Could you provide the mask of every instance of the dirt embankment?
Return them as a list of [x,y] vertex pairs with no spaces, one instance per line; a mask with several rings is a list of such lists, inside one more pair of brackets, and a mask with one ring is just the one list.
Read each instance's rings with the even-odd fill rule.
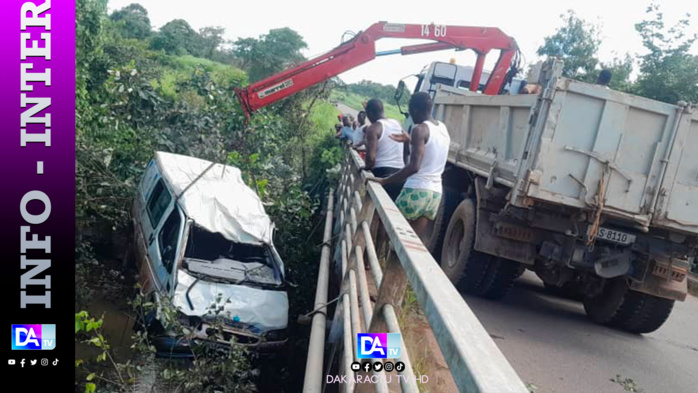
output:
[[409,289],[401,313],[400,322],[403,335],[414,371],[416,376],[426,376],[425,383],[419,383],[420,392],[427,392],[456,393],[458,390],[449,368],[444,358],[431,328],[420,306],[411,296]]

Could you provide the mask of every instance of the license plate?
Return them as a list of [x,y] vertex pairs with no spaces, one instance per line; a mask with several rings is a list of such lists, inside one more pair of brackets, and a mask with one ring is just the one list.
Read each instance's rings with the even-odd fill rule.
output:
[[635,235],[625,233],[620,231],[605,228],[601,227],[597,234],[597,239],[599,239],[619,244],[628,245],[634,243],[636,239]]

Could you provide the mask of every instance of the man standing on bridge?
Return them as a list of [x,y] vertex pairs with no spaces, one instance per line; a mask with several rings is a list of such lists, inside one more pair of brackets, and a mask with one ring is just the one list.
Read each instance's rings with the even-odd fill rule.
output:
[[446,164],[450,142],[450,138],[445,124],[436,120],[432,116],[433,103],[429,94],[425,92],[414,93],[409,102],[409,112],[415,124],[411,131],[411,136],[403,131],[399,134],[390,135],[391,139],[400,142],[410,144],[411,152],[409,162],[404,168],[389,177],[374,180],[385,186],[404,182],[404,187],[396,201],[396,205],[412,226],[417,235],[421,237],[429,221],[435,219],[440,203],[442,192],[442,175]]
[[[399,137],[403,132],[401,125],[395,120],[385,118],[383,105],[380,100],[375,98],[368,101],[365,110],[367,116],[371,124],[364,128],[364,134],[366,150],[365,163],[364,170],[371,170],[376,177],[383,178],[396,173],[404,167],[403,152],[403,146],[401,142],[393,137]],[[400,181],[396,181],[384,187],[386,191],[395,202],[401,190],[405,179]]]
[[357,118],[357,127],[354,131],[353,140],[353,146],[359,154],[361,158],[365,160],[365,155],[366,151],[365,144],[364,130],[366,126],[366,112],[362,110],[358,113]]
[[347,140],[351,142],[353,141],[354,128],[352,126],[352,122],[348,115],[345,115],[341,117],[342,124],[335,137],[340,138],[340,140]]

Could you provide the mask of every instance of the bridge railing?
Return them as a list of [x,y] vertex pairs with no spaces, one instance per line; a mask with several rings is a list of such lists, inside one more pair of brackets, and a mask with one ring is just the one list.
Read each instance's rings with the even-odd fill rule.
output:
[[[465,392],[499,393],[506,392],[529,392],[525,386],[471,310],[412,229],[383,188],[375,182],[365,181],[372,173],[360,170],[364,162],[353,149],[347,149],[336,198],[331,195],[329,199],[322,256],[305,379],[304,392],[322,392],[323,377],[330,368],[323,367],[326,321],[327,285],[330,268],[330,249],[333,238],[336,258],[341,264],[341,281],[340,294],[332,323],[329,342],[335,337],[340,337],[333,345],[340,348],[339,371],[348,377],[343,387],[345,392],[354,392],[355,387],[351,363],[357,361],[356,346],[357,333],[402,333],[397,318],[408,281],[419,302],[459,390]],[[405,364],[400,381],[402,392],[418,392],[418,386],[403,335],[401,355],[397,360]],[[368,386],[380,393],[388,392],[384,371],[373,372],[376,383]],[[371,300],[366,265],[371,273],[370,278],[377,289],[377,297]],[[378,250],[388,249],[383,268],[379,262]],[[329,235],[334,218],[334,236]],[[367,389],[368,384],[360,384],[361,391]],[[328,363],[335,360],[330,354]],[[388,235],[376,236],[380,232]]]

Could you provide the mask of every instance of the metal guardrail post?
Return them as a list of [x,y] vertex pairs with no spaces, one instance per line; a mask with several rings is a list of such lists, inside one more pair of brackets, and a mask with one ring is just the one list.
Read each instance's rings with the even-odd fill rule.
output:
[[[396,258],[388,260],[383,280],[380,284],[379,297],[374,310],[370,331],[378,332],[373,328],[386,329],[382,304],[389,304],[393,307],[399,306],[404,292],[403,282],[409,281],[420,305],[421,305],[455,381],[460,391],[469,392],[497,393],[504,392],[528,393],[528,390],[479,321],[422,243],[381,186],[371,182],[367,186],[368,197],[372,200],[382,224],[388,233]],[[361,160],[356,152],[349,151],[354,169],[360,167]],[[367,175],[362,172],[361,179]]]
[[[398,360],[403,362],[405,365],[405,369],[401,374],[404,378],[401,379],[401,386],[404,393],[418,393],[419,391],[416,382],[416,380],[411,361],[409,358],[407,351],[402,351],[400,358]],[[400,333],[400,329],[397,316],[392,305],[386,303],[383,307],[383,314],[388,332],[393,333]],[[402,349],[407,347],[403,338],[401,343]]]
[[[348,377],[354,376],[354,373],[350,367],[355,358],[353,351],[354,350],[353,341],[351,335],[352,330],[351,323],[350,298],[349,294],[345,293],[343,296],[343,326],[344,330],[343,334],[344,340],[344,352],[345,374]],[[348,382],[345,388],[345,392],[353,392],[354,388],[354,378],[347,378]]]
[[327,302],[330,264],[332,229],[332,225],[334,209],[334,203],[333,190],[330,189],[327,208],[322,247],[316,292],[314,308],[315,313],[312,318],[311,330],[308,351],[303,388],[303,393],[318,393],[322,392],[322,386],[323,382],[322,377],[326,328],[326,310]]
[[[432,329],[459,390],[469,392],[496,393],[502,392],[523,393],[528,391],[475,316],[394,205],[382,187],[374,183],[361,187],[367,174],[358,170],[361,160],[355,152],[348,150],[338,191],[335,217],[340,218],[333,229],[338,241],[336,248],[342,267],[341,303],[336,308],[332,332],[337,328],[343,330],[342,337],[344,352],[340,360],[340,370],[349,378],[343,387],[345,392],[354,392],[355,387],[362,391],[374,387],[378,393],[388,392],[388,387],[384,380],[375,385],[360,384],[355,386],[351,364],[356,358],[356,333],[363,331],[400,333],[396,310],[400,306],[407,282],[409,281]],[[379,264],[374,242],[377,218],[387,232],[393,251],[389,255],[384,273]],[[403,349],[400,359],[406,366],[401,375],[400,381],[403,392],[417,393],[418,389],[411,363],[403,340]],[[378,298],[374,308],[370,302],[364,255],[371,269],[371,277],[378,290]],[[373,374],[383,378],[386,374],[382,371]]]
[[396,253],[390,252],[388,258],[383,275],[384,279],[380,284],[377,298],[369,330],[371,332],[385,332],[387,327],[382,309],[384,305],[388,304],[400,307],[402,303],[403,297],[406,290],[407,282],[407,278]]

